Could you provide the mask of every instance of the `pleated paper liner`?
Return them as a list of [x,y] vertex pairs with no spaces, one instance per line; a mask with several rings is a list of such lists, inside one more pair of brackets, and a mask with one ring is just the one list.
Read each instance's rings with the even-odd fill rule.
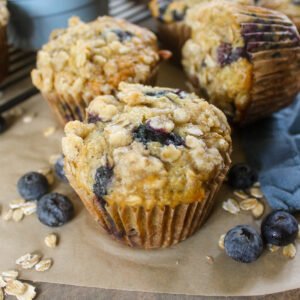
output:
[[[68,91],[64,94],[59,94],[54,90],[48,93],[42,92],[43,97],[48,103],[52,111],[61,124],[64,125],[70,121],[77,120],[84,121],[86,114],[85,110],[88,105],[94,98],[88,99],[84,98],[80,95],[75,96],[67,93]],[[158,74],[159,64],[157,64],[152,70],[150,75],[144,84],[153,85],[155,84]]]
[[[232,9],[232,13],[241,27],[241,34],[245,42],[245,49],[248,55],[250,61],[253,66],[252,75],[252,86],[250,92],[250,97],[244,110],[240,112],[240,118],[236,122],[240,124],[247,124],[263,118],[289,105],[296,97],[300,90],[300,38],[296,27],[286,16],[278,12],[258,7],[249,7],[234,6],[229,4]],[[199,86],[198,78],[192,74],[188,74],[192,86],[194,91],[203,96],[204,87]]]
[[7,27],[4,26],[0,27],[0,82],[5,79],[6,75],[7,77],[9,61],[8,48],[7,39],[6,28]]
[[158,31],[158,35],[164,46],[171,50],[173,54],[172,59],[176,64],[180,64],[182,55],[181,51],[184,44],[189,38],[191,34],[191,30],[189,26],[186,25],[184,21],[175,22],[173,23],[161,23],[163,22],[157,20],[156,22]]
[[117,204],[110,206],[104,201],[97,198],[93,193],[89,193],[84,189],[79,187],[74,177],[74,170],[72,170],[72,163],[66,162],[66,174],[71,185],[78,195],[92,216],[105,231],[115,239],[131,247],[148,249],[166,247],[183,241],[190,236],[195,233],[206,220],[210,213],[213,206],[215,197],[217,192],[221,186],[231,163],[229,152],[225,157],[225,161],[224,165],[207,186],[207,190],[204,197],[201,202],[194,202],[190,204],[180,204],[173,208],[169,206],[159,207],[155,207],[149,210],[142,207],[136,208],[128,206],[121,207]]

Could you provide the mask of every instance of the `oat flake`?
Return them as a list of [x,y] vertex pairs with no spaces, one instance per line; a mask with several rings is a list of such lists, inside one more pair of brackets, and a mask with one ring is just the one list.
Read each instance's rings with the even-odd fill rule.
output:
[[29,284],[25,283],[24,284],[26,288],[26,290],[24,294],[22,295],[18,295],[17,298],[19,300],[30,300],[34,299],[36,295],[35,288],[35,287]]
[[240,207],[241,209],[246,211],[254,209],[258,204],[258,202],[256,198],[250,198],[246,199],[240,202]]
[[57,244],[57,235],[53,233],[50,234],[46,236],[44,241],[46,245],[47,246],[51,248],[55,248]]
[[35,270],[38,271],[47,271],[52,265],[52,259],[45,259],[43,260],[42,260],[38,263],[35,265]]
[[21,281],[17,280],[10,280],[9,282],[8,280],[6,287],[5,286],[5,291],[8,295],[12,295],[16,296],[18,295],[22,295],[24,294],[26,290],[26,286]]
[[16,260],[16,264],[21,265],[22,268],[26,269],[30,269],[34,267],[40,260],[41,257],[39,255],[35,254],[33,254],[27,253]]
[[251,196],[255,197],[256,198],[263,198],[264,196],[260,188],[258,187],[252,187],[254,188],[250,188],[249,193],[250,191]]
[[247,194],[242,190],[234,190],[233,194],[239,198],[241,199],[245,199],[249,198],[249,195]]
[[56,132],[56,127],[52,126],[53,127],[50,127],[46,129],[43,131],[43,135],[46,137],[48,137],[52,135]]
[[264,207],[263,203],[262,203],[258,201],[256,207],[253,209],[251,211],[254,218],[259,218],[263,215],[264,211]]
[[267,243],[268,250],[273,253],[274,252],[276,252],[279,248],[279,246],[268,244]]
[[7,282],[8,280],[17,279],[19,275],[18,271],[12,270],[6,270],[8,271],[3,271],[2,274],[3,279]]
[[222,207],[225,210],[233,214],[236,214],[240,212],[239,204],[238,204],[236,200],[229,198],[228,200],[223,202]]
[[4,221],[8,221],[11,220],[13,213],[13,211],[14,210],[10,209],[8,210],[4,212],[3,211],[2,218]]
[[283,248],[283,255],[288,257],[290,258],[294,258],[296,254],[296,248],[294,244],[292,243],[288,245],[284,247]]
[[221,249],[224,250],[224,242],[226,234],[222,234],[219,239],[218,244]]
[[4,277],[0,276],[0,286],[1,288],[6,286],[6,281],[2,278]]
[[209,256],[206,256],[206,261],[210,264],[212,264],[214,261],[213,257]]
[[36,212],[37,208],[37,203],[34,201],[27,201],[21,208],[23,212],[26,216],[28,216]]
[[16,209],[21,207],[26,201],[23,199],[18,199],[20,200],[16,200],[9,203],[10,208],[12,209]]
[[18,222],[19,222],[23,219],[24,215],[23,210],[20,208],[17,209],[13,211],[13,217],[12,215],[13,221]]

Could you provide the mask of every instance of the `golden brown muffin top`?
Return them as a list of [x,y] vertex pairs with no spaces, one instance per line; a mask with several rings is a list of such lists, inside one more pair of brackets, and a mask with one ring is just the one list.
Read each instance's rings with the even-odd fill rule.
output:
[[136,84],[128,84],[123,82],[119,86],[119,91],[116,97],[110,96],[100,96],[91,102],[87,110],[88,120],[84,123],[78,121],[70,122],[65,126],[66,137],[64,137],[62,143],[66,166],[67,176],[75,177],[77,184],[89,194],[93,193],[111,205],[115,203],[137,207],[143,206],[149,209],[155,206],[169,205],[173,207],[182,203],[201,202],[203,198],[209,183],[224,167],[228,159],[231,147],[230,129],[225,116],[220,110],[195,95],[174,89],[153,87]]
[[93,99],[97,95],[114,93],[121,81],[136,82],[144,82],[149,76],[154,67],[157,65],[160,59],[158,52],[156,36],[151,31],[132,24],[122,19],[116,19],[106,16],[100,17],[91,23],[85,23],[76,17],[71,18],[67,29],[56,30],[51,34],[49,42],[43,46],[38,53],[37,62],[37,67],[32,73],[32,79],[35,86],[43,92],[50,93],[54,90],[59,94],[65,95],[70,94],[76,99],[79,96],[89,100]]
[[[162,22],[171,23],[184,20],[188,9],[200,3],[209,2],[213,0],[152,0],[149,5],[151,11],[153,16],[157,19]],[[254,5],[254,0],[227,0],[227,1],[244,5]]]
[[0,25],[3,26],[7,25],[8,20],[9,16],[9,13],[7,9],[7,1],[5,0],[0,0]]
[[263,7],[280,11],[291,17],[300,17],[300,1],[298,0],[260,0],[259,2],[258,0],[258,5]]

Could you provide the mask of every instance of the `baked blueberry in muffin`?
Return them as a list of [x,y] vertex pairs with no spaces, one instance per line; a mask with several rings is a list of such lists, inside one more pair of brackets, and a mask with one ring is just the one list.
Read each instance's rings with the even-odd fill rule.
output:
[[70,183],[93,216],[106,231],[117,239],[133,247],[152,248],[165,247],[183,240],[195,232],[203,223],[208,215],[214,202],[214,197],[229,167],[231,147],[230,129],[223,113],[214,106],[192,94],[175,89],[153,87],[122,82],[119,86],[119,90],[116,96],[99,96],[92,101],[87,110],[88,116],[93,116],[93,123],[87,119],[84,123],[77,121],[68,123],[65,127],[66,136],[62,142],[65,159],[65,171]]
[[236,122],[244,123],[251,122],[266,116],[286,106],[292,102],[300,89],[300,83],[298,79],[300,74],[300,43],[299,35],[295,26],[287,17],[278,12],[252,6],[242,6],[224,1],[216,1],[195,6],[188,13],[186,20],[187,24],[192,28],[192,35],[183,48],[183,58],[182,62],[185,70],[195,91],[200,94],[205,94],[210,102],[220,108],[227,115]]
[[157,39],[152,32],[121,19],[116,19],[106,16],[89,23],[85,23],[74,17],[70,19],[68,28],[54,31],[51,35],[49,42],[38,52],[36,69],[32,71],[32,80],[34,84],[41,92],[60,121],[64,124],[71,120],[83,120],[85,116],[85,110],[88,105],[96,96],[105,94],[107,95],[115,93],[120,82],[125,81],[136,83],[154,83],[160,62],[170,56],[169,52],[158,50]]

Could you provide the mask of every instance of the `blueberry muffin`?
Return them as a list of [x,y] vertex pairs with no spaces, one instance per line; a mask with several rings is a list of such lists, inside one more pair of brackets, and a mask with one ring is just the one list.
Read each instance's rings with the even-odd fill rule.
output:
[[199,4],[188,12],[186,21],[192,29],[193,34],[183,47],[183,66],[196,92],[208,98],[210,102],[218,107],[235,122],[244,123],[255,121],[283,108],[292,102],[300,89],[300,44],[299,35],[295,26],[286,16],[279,12],[252,6],[241,6],[223,1]]
[[62,141],[66,176],[95,220],[114,238],[132,247],[147,248],[166,247],[184,240],[195,232],[205,221],[213,205],[215,195],[223,180],[230,164],[231,141],[230,128],[223,113],[214,106],[196,96],[176,89],[153,87],[122,82],[119,86],[119,91],[116,96],[98,96],[90,104],[87,110],[87,119],[84,123],[77,121],[69,122],[65,127],[66,136]]
[[6,77],[8,69],[8,48],[6,30],[6,26],[8,22],[9,14],[6,5],[6,1],[2,0],[0,0],[0,82]]
[[[181,55],[181,49],[185,42],[189,37],[191,33],[189,26],[186,24],[185,19],[186,14],[189,8],[192,8],[196,5],[203,2],[212,1],[210,0],[151,0],[149,5],[152,15],[156,20],[157,25],[160,38],[165,44],[173,52],[175,61],[180,63]],[[254,0],[229,0],[227,1],[239,3],[245,5],[254,5]]]
[[36,69],[32,71],[32,82],[40,90],[55,114],[63,124],[71,120],[83,120],[85,116],[85,109],[94,97],[104,94],[114,94],[120,82],[125,81],[136,83],[153,83],[161,59],[167,57],[171,53],[164,51],[158,51],[157,40],[154,34],[147,29],[139,27],[121,19],[116,19],[106,16],[89,23],[84,23],[76,17],[70,18],[68,29],[57,30],[52,33],[49,41],[38,53]]
[[277,10],[283,13],[289,17],[294,23],[298,29],[299,32],[300,28],[300,1],[298,0],[259,0],[257,5],[274,10]]

